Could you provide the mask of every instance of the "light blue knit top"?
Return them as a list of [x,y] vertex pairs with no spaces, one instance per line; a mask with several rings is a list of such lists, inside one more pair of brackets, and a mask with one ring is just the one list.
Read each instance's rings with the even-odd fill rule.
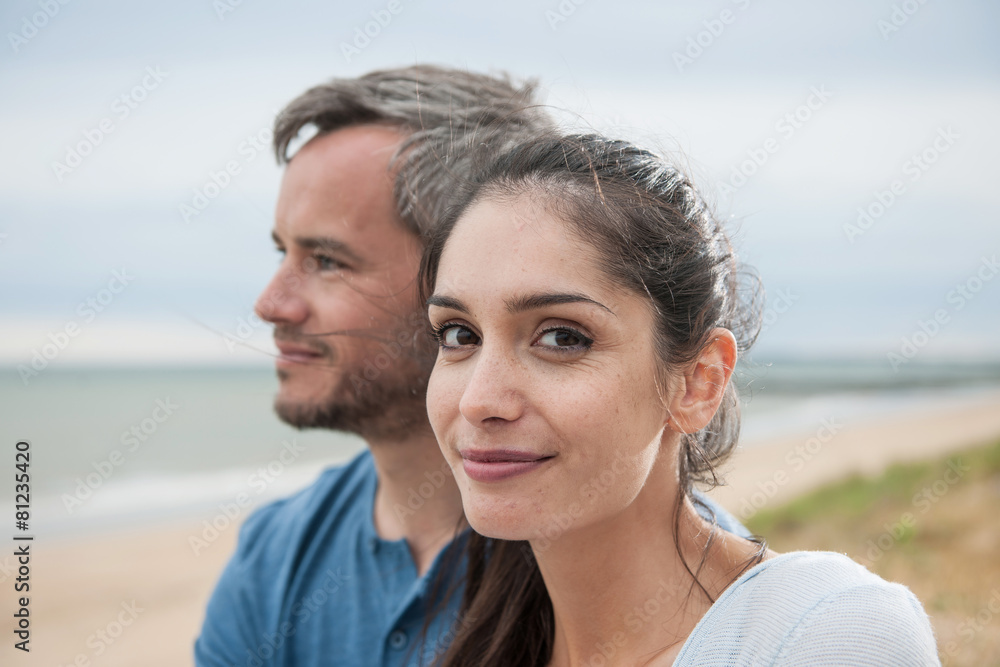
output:
[[868,665],[909,667],[940,664],[930,622],[918,599],[903,585],[887,582],[842,554],[800,551],[782,554],[753,567],[726,589],[693,630],[675,661],[674,667],[714,665]]

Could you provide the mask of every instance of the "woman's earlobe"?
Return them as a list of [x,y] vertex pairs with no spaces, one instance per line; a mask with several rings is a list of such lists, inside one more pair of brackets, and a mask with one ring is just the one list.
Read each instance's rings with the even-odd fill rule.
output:
[[688,430],[675,422],[674,424],[671,424],[671,429],[676,433],[680,435],[684,435],[688,433]]
[[684,434],[687,432],[675,417],[675,416],[668,411],[665,425],[669,429],[675,432],[680,434]]

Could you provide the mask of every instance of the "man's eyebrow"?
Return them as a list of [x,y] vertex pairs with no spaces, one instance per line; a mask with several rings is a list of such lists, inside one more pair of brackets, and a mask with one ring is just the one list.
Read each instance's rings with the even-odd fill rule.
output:
[[[541,293],[518,297],[506,300],[506,307],[509,313],[514,314],[526,311],[555,305],[571,303],[585,303],[594,305],[614,315],[612,310],[600,303],[582,294],[570,293]],[[468,314],[468,309],[461,301],[455,298],[443,295],[433,295],[427,299],[426,305],[445,308]]]

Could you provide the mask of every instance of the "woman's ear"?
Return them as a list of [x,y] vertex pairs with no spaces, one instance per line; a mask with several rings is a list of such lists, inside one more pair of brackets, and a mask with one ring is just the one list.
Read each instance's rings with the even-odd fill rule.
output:
[[733,333],[723,328],[715,328],[710,332],[707,343],[679,380],[668,407],[670,414],[669,426],[675,431],[683,433],[694,433],[708,425],[718,409],[735,366],[737,355],[737,345]]

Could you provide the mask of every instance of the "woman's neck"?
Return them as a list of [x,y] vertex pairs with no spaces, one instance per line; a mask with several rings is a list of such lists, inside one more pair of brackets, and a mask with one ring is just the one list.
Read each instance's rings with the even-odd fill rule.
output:
[[[555,539],[532,545],[553,606],[556,628],[551,666],[660,664],[676,652],[715,599],[752,561],[758,546],[718,529],[707,552],[711,525],[704,521],[687,498],[680,505],[678,536],[684,555],[684,562],[678,553],[671,519],[677,501],[652,492],[643,497],[649,486],[625,511],[609,519],[574,531],[571,527]],[[688,569],[699,574],[697,584]]]

